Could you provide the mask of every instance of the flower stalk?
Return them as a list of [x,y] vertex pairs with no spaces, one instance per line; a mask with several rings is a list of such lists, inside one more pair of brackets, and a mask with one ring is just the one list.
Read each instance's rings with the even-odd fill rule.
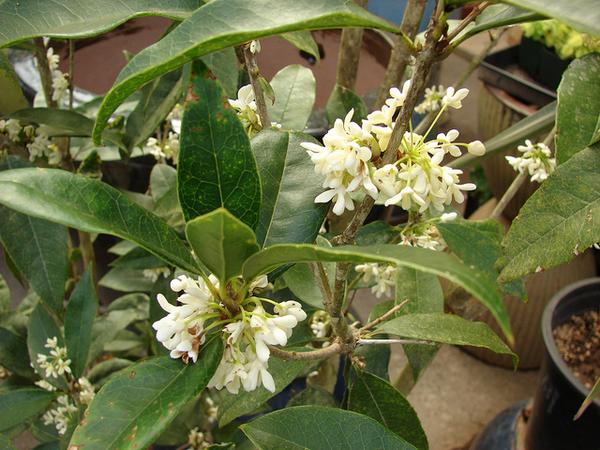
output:
[[[344,28],[341,35],[340,47],[338,59],[337,74],[336,81],[338,85],[350,90],[354,90],[356,82],[357,75],[363,36],[363,28]],[[356,3],[363,8],[367,6],[368,0],[357,0]]]
[[252,88],[254,93],[259,116],[262,127],[268,127],[270,124],[267,107],[265,99],[265,95],[259,80],[260,72],[256,59],[256,55],[251,49],[251,44],[246,44],[243,49],[246,67],[251,83]]

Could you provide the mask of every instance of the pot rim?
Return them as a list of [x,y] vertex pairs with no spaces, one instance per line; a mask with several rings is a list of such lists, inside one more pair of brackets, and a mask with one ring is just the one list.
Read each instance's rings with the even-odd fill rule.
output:
[[[584,399],[590,392],[575,375],[559,353],[553,334],[552,321],[555,314],[556,308],[560,301],[575,291],[584,287],[596,285],[600,294],[600,277],[594,277],[578,281],[567,286],[562,289],[555,294],[547,305],[544,311],[541,322],[542,334],[547,353],[562,374],[577,391],[581,394]],[[600,407],[600,397],[598,397],[592,402]]]

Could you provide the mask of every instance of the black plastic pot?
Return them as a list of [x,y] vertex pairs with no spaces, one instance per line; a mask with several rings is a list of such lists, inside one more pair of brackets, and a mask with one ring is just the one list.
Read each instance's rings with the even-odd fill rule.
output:
[[571,60],[563,60],[552,49],[537,41],[523,37],[519,46],[518,56],[520,66],[525,69],[532,78],[540,83],[553,90],[557,89],[563,74]]
[[600,309],[600,278],[592,278],[573,284],[557,293],[546,307],[542,320],[542,332],[546,350],[546,357],[542,372],[542,378],[534,399],[534,403],[528,423],[525,441],[527,450],[600,450],[600,400],[596,399],[578,420],[574,422],[573,418],[588,392],[581,382],[576,378],[559,353],[552,334],[553,329],[567,321],[573,314],[579,314],[592,309]]

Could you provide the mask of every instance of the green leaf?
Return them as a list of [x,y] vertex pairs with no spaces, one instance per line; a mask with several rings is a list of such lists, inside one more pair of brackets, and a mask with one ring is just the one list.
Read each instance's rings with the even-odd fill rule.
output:
[[478,33],[496,28],[532,21],[544,19],[543,15],[527,10],[515,6],[507,5],[491,5],[484,9],[474,22],[472,26],[468,26],[452,43],[458,45],[467,39]]
[[0,435],[0,448],[4,449],[5,450],[17,450],[10,439],[6,436],[2,435]]
[[237,98],[239,71],[237,57],[233,48],[226,48],[220,51],[214,52],[202,57],[202,61],[219,81],[227,97],[233,99]]
[[353,119],[354,122],[359,122],[363,119],[366,118],[368,110],[362,98],[350,90],[342,86],[336,84],[327,102],[326,109],[326,114],[328,122],[331,126],[338,118],[343,121],[348,112],[352,109],[354,110]]
[[578,420],[585,411],[594,400],[594,399],[600,395],[600,377],[598,377],[594,385],[582,403],[579,409],[574,417],[574,420]]
[[308,387],[290,399],[286,406],[286,407],[290,407],[308,405],[312,405],[330,407],[337,407],[336,401],[332,394],[322,387],[316,386],[308,386]]
[[555,0],[551,1],[543,0],[502,0],[502,2],[512,4],[516,6],[534,11],[550,18],[555,18],[571,26],[577,30],[588,33],[593,35],[600,36],[600,10],[596,0]]
[[390,384],[384,380],[367,372],[357,372],[357,376],[349,391],[348,404],[348,409],[368,416],[376,420],[388,429],[419,449],[428,450],[428,442],[418,417],[416,413],[406,398]]
[[0,364],[12,372],[26,378],[32,378],[34,375],[33,371],[29,364],[29,359],[26,340],[12,331],[4,327],[0,327]]
[[[448,223],[438,223],[437,227],[450,250],[460,258],[465,264],[475,266],[488,276],[491,282],[495,282],[498,276],[496,268],[496,262],[501,255],[501,242],[504,235],[503,228],[496,220],[490,219],[479,221],[459,219]],[[498,286],[511,295],[526,299],[527,295],[525,288],[521,279],[512,283]]]
[[218,209],[188,222],[186,229],[186,236],[197,257],[221,282],[226,282],[242,273],[242,264],[253,254],[260,250],[254,234],[251,229],[223,208]]
[[197,77],[193,86],[194,94],[199,99],[187,103],[182,125],[181,145],[178,166],[178,186],[179,198],[184,215],[187,221],[221,207],[225,208],[253,229],[258,221],[258,212],[260,205],[260,182],[248,138],[234,111],[224,106],[221,89],[216,81]]
[[130,0],[126,2],[111,0],[102,3],[102,5],[76,0],[62,0],[58,2],[48,2],[44,0],[30,0],[26,2],[15,0],[7,0],[0,4],[0,47],[36,37],[77,38],[91,37],[110,30],[132,18],[149,15],[162,16],[177,20],[181,20],[187,17],[204,2],[197,0],[171,0],[167,2],[160,0]]
[[43,412],[52,401],[56,395],[51,392],[36,388],[22,388],[6,392],[0,393],[0,431],[5,431]]
[[131,360],[119,358],[111,358],[97,364],[88,372],[87,377],[94,385],[100,384],[103,385],[107,378],[119,371],[128,367],[134,364]]
[[272,130],[264,130],[252,139],[252,149],[259,171],[262,190],[262,197],[259,221],[256,231],[258,243],[265,246],[281,243],[313,243],[327,212],[327,205],[314,203],[314,199],[322,190],[319,183],[306,182],[314,177],[314,167],[304,148],[299,145],[303,142],[316,142],[311,136],[297,132],[283,132]]
[[318,46],[313,37],[311,32],[307,30],[303,30],[299,31],[291,32],[281,34],[282,39],[283,38],[300,50],[305,52],[315,57],[317,63],[320,59],[320,54]]
[[90,232],[111,234],[134,242],[169,263],[195,274],[199,270],[184,242],[177,236],[176,232],[161,219],[127,199],[124,194],[102,182],[55,169],[20,169],[0,172],[0,202],[20,212]]
[[386,262],[400,266],[404,266],[441,276],[461,286],[481,301],[490,311],[496,319],[507,338],[512,339],[508,316],[497,288],[494,284],[490,283],[486,276],[476,269],[467,267],[458,259],[450,255],[425,249],[394,245],[378,245],[361,247],[353,246],[343,246],[330,249],[304,244],[295,245],[276,245],[265,249],[253,255],[244,263],[243,274],[246,279],[252,279],[261,274],[267,273],[281,265],[296,262],[325,261],[364,263],[362,262]]
[[0,90],[3,94],[0,98],[0,116],[4,116],[20,109],[27,108],[28,103],[19,84],[19,80],[9,60],[4,52],[0,50]]
[[596,133],[596,129],[600,119],[600,101],[596,100],[600,98],[600,54],[590,54],[572,62],[564,73],[558,90],[557,128],[556,137],[556,154],[557,164],[562,164],[578,152],[593,143]]
[[64,331],[68,357],[71,361],[70,365],[75,378],[79,378],[83,373],[87,365],[92,334],[92,326],[96,315],[98,304],[98,300],[92,277],[92,272],[89,267],[84,273],[80,280],[75,287],[70,297],[66,310]]
[[177,170],[166,164],[156,164],[152,169],[150,176],[150,191],[155,204],[153,212],[166,221],[170,226],[183,229],[185,222],[177,195]]
[[275,96],[275,104],[268,104],[269,119],[281,124],[284,129],[303,130],[311,114],[314,105],[316,93],[316,81],[311,70],[300,65],[290,65],[285,67],[275,74],[270,83],[273,89]]
[[139,247],[135,247],[130,251],[114,260],[109,264],[111,267],[133,269],[145,269],[162,267],[166,266],[164,262],[144,249]]
[[511,355],[517,362],[517,357],[503,341],[492,331],[488,325],[482,322],[469,321],[455,315],[439,313],[431,313],[427,314],[412,314],[404,315],[383,323],[375,329],[375,333],[384,333],[393,334],[404,338],[421,340],[456,345],[466,345],[486,348],[498,353]]
[[515,148],[525,140],[551,130],[554,125],[556,112],[556,102],[552,102],[539,110],[535,113],[521,120],[507,129],[485,142],[486,154],[482,157],[466,154],[450,162],[448,165],[454,168],[464,168],[476,162],[480,162],[483,158]]
[[31,314],[27,328],[27,346],[32,366],[38,375],[53,385],[62,389],[68,389],[68,385],[63,375],[56,378],[51,376],[47,377],[45,371],[37,361],[37,356],[40,354],[50,355],[51,349],[45,347],[48,339],[57,338],[58,346],[64,347],[64,341],[58,320],[52,314],[42,303],[38,304]]
[[[143,87],[140,100],[127,119],[124,139],[130,152],[135,146],[143,144],[156,130],[182,96],[185,76],[184,74],[185,70],[176,70],[166,74]],[[189,76],[189,66],[187,70]]]
[[246,0],[214,0],[199,9],[170,33],[158,42],[137,54],[120,73],[113,87],[106,95],[98,115],[94,136],[95,141],[99,142],[102,131],[111,115],[120,104],[141,85],[192,60],[222,49],[235,46],[261,37],[299,30],[353,27],[380,28],[387,31],[396,32],[396,28],[384,20],[373,15],[348,0],[329,0],[317,2],[310,0],[268,0],[254,1],[250,11]]
[[3,314],[11,310],[11,297],[10,290],[3,276],[0,273],[0,314]]
[[143,270],[123,267],[115,267],[110,270],[99,280],[98,284],[103,287],[122,292],[148,292],[152,289],[153,281],[143,275]]
[[153,358],[138,363],[112,377],[97,394],[87,411],[85,420],[76,429],[70,442],[69,447],[80,446],[88,450],[101,450],[116,448],[124,450],[146,448],[159,436],[187,402],[202,392],[219,364],[222,354],[222,341],[217,338],[204,345],[197,363],[187,365],[166,356]]
[[512,224],[502,243],[504,256],[497,262],[502,269],[499,280],[503,282],[511,281],[538,270],[548,269],[568,261],[576,255],[600,240],[600,143],[591,147],[581,151],[557,168],[554,172],[527,201]]
[[[397,315],[401,315],[417,313],[443,313],[444,309],[444,298],[441,286],[436,276],[431,274],[404,267],[398,269],[398,274],[396,279],[395,294],[395,305],[403,301],[409,299],[408,303],[401,309]],[[438,350],[437,346],[430,346],[406,344],[403,348],[409,362],[413,375],[414,380],[417,380],[422,372],[433,358]]]
[[268,414],[240,427],[256,447],[262,450],[280,449],[291,450],[301,449],[318,450],[325,448],[329,450],[364,450],[381,449],[416,450],[413,446],[382,426],[375,420],[363,415],[339,409],[316,406],[301,406],[285,409]]
[[[231,394],[227,391],[223,391],[218,394],[218,414],[219,426],[222,427],[238,417],[252,413],[260,407],[265,405],[266,401],[280,392],[284,389],[296,378],[306,371],[315,362],[311,361],[286,361],[276,358],[270,358],[268,371],[272,374],[275,382],[276,392],[272,393],[261,386],[255,390],[250,392],[242,390],[237,394]],[[292,349],[295,350],[303,350],[301,349]]]
[[[94,121],[84,115],[72,110],[53,108],[27,108],[12,113],[9,117],[22,121],[46,126],[46,134],[51,137],[56,136],[85,137],[90,137],[93,129]],[[125,149],[122,136],[117,131],[108,129],[103,131],[103,139],[110,143]]]

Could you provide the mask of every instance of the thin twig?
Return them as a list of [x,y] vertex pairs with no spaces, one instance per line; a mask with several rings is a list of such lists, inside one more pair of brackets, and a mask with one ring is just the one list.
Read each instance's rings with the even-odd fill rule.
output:
[[49,65],[47,55],[47,51],[42,38],[34,38],[35,50],[35,55],[37,63],[37,68],[40,76],[42,87],[46,101],[47,107],[56,107],[57,103],[53,99],[52,76]]
[[310,264],[314,275],[317,280],[318,287],[321,292],[323,299],[324,304],[328,310],[332,307],[333,303],[333,298],[330,286],[328,277],[321,262],[314,262]]
[[427,0],[408,0],[400,27],[401,33],[397,36],[391,53],[390,58],[382,84],[379,90],[378,98],[376,104],[376,108],[381,108],[388,96],[389,88],[400,85],[413,50],[412,47],[412,42],[418,31],[427,4]]
[[422,340],[402,339],[358,339],[358,345],[378,345],[401,344],[408,344],[429,345],[436,345],[436,343],[434,342]]
[[[363,37],[363,28],[344,28],[341,35],[340,48],[338,54],[338,61],[336,83],[341,86],[350,90],[354,90],[357,76]],[[362,7],[366,7],[368,0],[357,0],[355,3]]]
[[69,80],[69,109],[73,109],[74,87],[74,59],[75,47],[74,40],[69,40],[69,53],[68,60],[69,74],[68,72]]
[[270,124],[264,93],[259,81],[260,72],[256,60],[256,56],[250,49],[250,45],[244,45],[244,54],[247,71],[249,76],[254,93],[258,111],[258,114],[263,128],[268,128]]
[[528,177],[528,173],[524,171],[524,172],[519,173],[507,189],[495,207],[490,215],[490,218],[496,219],[500,218],[504,210],[508,204],[513,198],[524,183]]
[[409,300],[407,299],[396,305],[385,313],[379,317],[364,326],[359,330],[359,334],[362,334],[378,325],[392,316],[402,308]]
[[466,27],[468,25],[477,18],[482,11],[490,5],[490,2],[486,1],[480,3],[473,8],[470,12],[447,37],[447,41],[450,42],[463,31]]
[[332,342],[329,346],[316,350],[304,352],[291,351],[283,350],[277,347],[271,346],[269,347],[272,355],[278,358],[286,360],[313,360],[324,359],[334,355],[342,353],[344,350],[343,346],[338,342]]

